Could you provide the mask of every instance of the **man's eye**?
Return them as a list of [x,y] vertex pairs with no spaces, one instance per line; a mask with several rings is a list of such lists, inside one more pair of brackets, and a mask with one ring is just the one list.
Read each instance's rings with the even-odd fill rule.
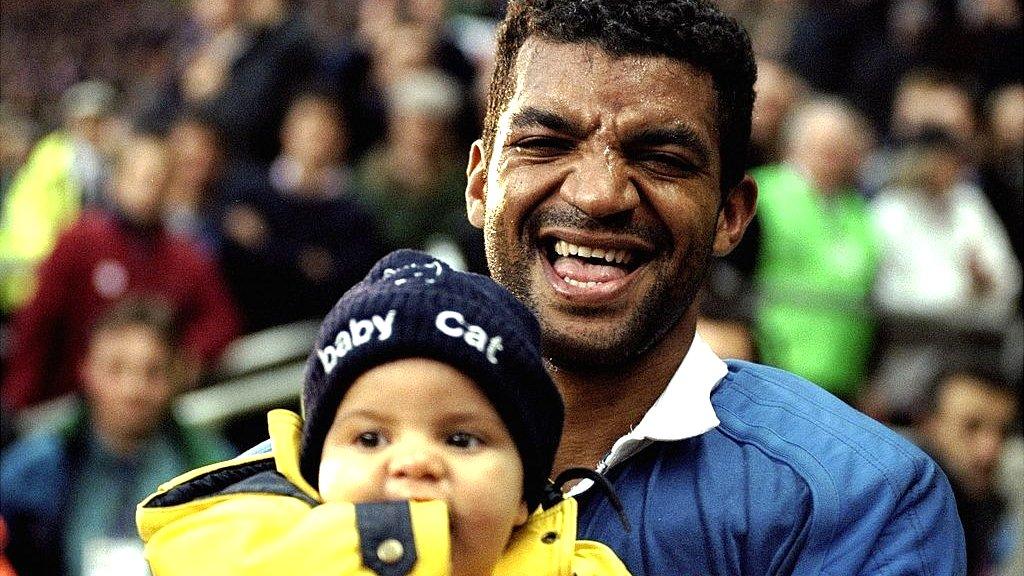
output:
[[465,432],[456,432],[448,436],[446,440],[448,445],[460,448],[475,448],[480,446],[484,443],[481,438],[473,434]]
[[563,153],[571,148],[571,143],[561,139],[549,137],[528,137],[516,142],[513,147],[525,152],[538,155],[546,155]]
[[386,441],[381,433],[374,431],[368,431],[360,434],[356,437],[355,442],[358,445],[365,448],[374,448],[383,445]]
[[650,153],[640,157],[640,162],[648,169],[655,173],[676,176],[682,176],[690,174],[696,171],[696,167],[690,162],[673,154],[661,153]]

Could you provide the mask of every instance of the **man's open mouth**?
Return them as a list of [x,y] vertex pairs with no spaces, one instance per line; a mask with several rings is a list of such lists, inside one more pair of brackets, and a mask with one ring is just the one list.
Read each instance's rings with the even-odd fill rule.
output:
[[637,246],[630,247],[597,241],[577,240],[573,242],[554,235],[543,239],[541,244],[546,258],[556,276],[570,286],[583,289],[592,289],[607,284],[615,284],[626,278],[651,258],[651,251]]

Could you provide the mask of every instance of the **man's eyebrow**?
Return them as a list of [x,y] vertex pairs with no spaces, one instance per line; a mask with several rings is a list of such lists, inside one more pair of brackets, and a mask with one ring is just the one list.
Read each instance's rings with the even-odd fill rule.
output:
[[541,126],[555,132],[561,133],[577,139],[583,139],[585,135],[584,129],[574,124],[564,117],[552,111],[531,106],[527,106],[512,115],[509,124],[511,130],[522,129]]
[[651,147],[673,145],[688,149],[697,155],[700,162],[706,164],[711,156],[711,151],[707,143],[691,128],[684,125],[677,125],[669,127],[659,127],[643,129],[627,138],[626,147],[630,148]]

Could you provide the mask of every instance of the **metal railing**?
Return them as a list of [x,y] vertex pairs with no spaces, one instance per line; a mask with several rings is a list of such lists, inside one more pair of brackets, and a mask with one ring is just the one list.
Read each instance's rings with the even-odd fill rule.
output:
[[[184,424],[216,429],[235,416],[264,410],[293,401],[299,397],[304,375],[305,362],[316,336],[319,322],[307,321],[272,328],[238,338],[226,350],[210,378],[211,384],[181,394],[172,405],[173,412]],[[76,404],[73,395],[66,395],[23,410],[16,415],[16,426],[20,435],[52,428],[68,419]]]

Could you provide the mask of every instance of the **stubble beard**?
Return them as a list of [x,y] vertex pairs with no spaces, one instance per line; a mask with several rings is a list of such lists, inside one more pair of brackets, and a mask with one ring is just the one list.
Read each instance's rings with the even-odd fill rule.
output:
[[[576,318],[571,322],[582,329],[573,331],[566,330],[544,314],[533,285],[535,257],[541,249],[532,242],[540,219],[536,213],[531,216],[516,244],[501,241],[500,226],[502,215],[500,211],[485,223],[485,251],[492,277],[506,288],[532,311],[540,323],[544,356],[555,368],[579,374],[596,374],[620,371],[636,363],[674,328],[690,308],[704,279],[710,262],[714,231],[696,238],[683,256],[682,278],[675,277],[675,267],[666,265],[657,269],[654,282],[624,321],[612,324],[612,328],[602,332],[587,329],[582,326],[591,320],[602,321],[600,310],[581,308],[571,311]],[[654,266],[668,258],[674,244],[669,240],[664,251],[645,266]],[[672,238],[666,230],[657,232],[658,238]]]

